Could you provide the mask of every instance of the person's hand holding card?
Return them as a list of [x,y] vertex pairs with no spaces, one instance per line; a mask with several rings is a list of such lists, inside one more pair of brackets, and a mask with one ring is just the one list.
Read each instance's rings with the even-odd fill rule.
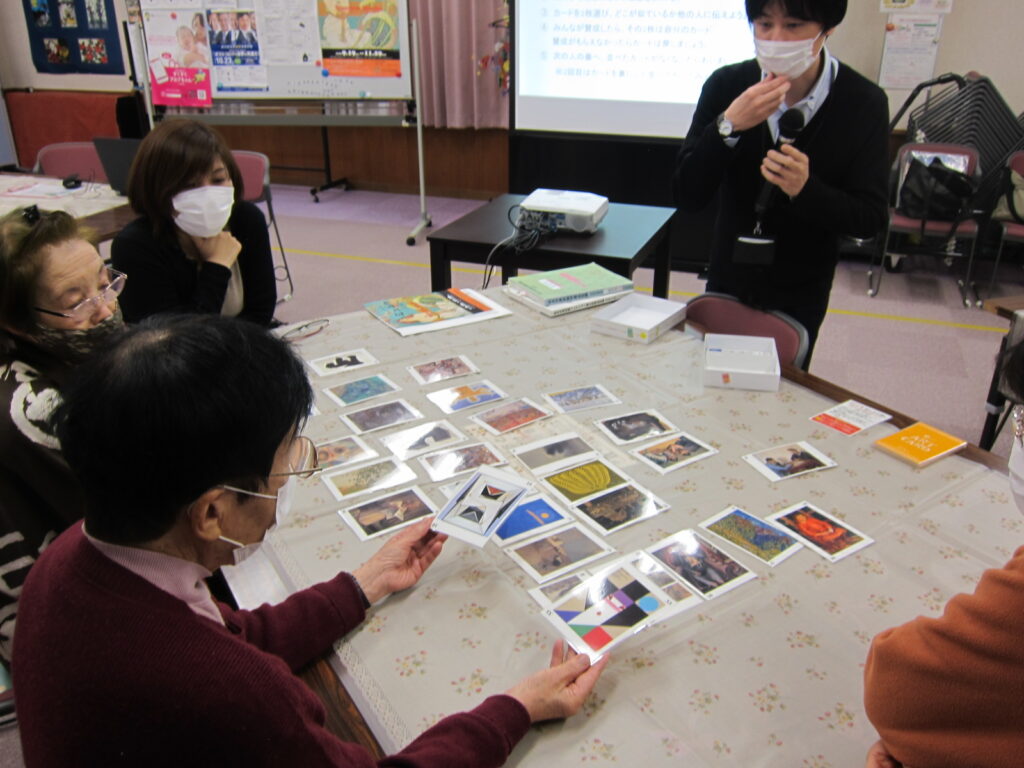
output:
[[516,699],[527,709],[532,724],[548,720],[567,718],[579,711],[595,685],[610,657],[606,655],[592,666],[587,654],[576,654],[570,649],[568,659],[563,659],[565,651],[564,641],[560,640],[554,644],[549,667],[526,678],[505,693]]
[[399,532],[387,541],[375,555],[352,573],[372,604],[392,593],[406,589],[416,584],[440,553],[447,536],[430,530],[431,517]]

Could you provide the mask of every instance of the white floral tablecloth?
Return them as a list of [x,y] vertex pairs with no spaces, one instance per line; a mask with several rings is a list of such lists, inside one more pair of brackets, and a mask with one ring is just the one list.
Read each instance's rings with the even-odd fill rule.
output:
[[[615,465],[670,504],[670,511],[608,537],[622,554],[646,546],[734,504],[762,516],[805,499],[847,520],[877,543],[833,565],[806,549],[772,569],[727,544],[723,547],[760,577],[641,634],[619,647],[583,712],[566,722],[535,727],[513,754],[511,766],[609,765],[858,767],[875,736],[862,708],[862,665],[873,634],[921,614],[937,615],[952,594],[971,589],[983,570],[1006,562],[1024,530],[1001,474],[954,455],[919,471],[872,447],[873,440],[895,430],[887,423],[850,438],[808,420],[833,402],[785,380],[777,394],[703,389],[700,380],[701,342],[676,330],[647,346],[589,332],[587,312],[547,319],[504,298],[514,316],[404,339],[364,312],[334,317],[326,330],[299,345],[307,359],[344,350],[367,348],[381,363],[357,372],[313,379],[319,411],[305,430],[317,442],[349,433],[337,416],[343,411],[319,389],[379,371],[403,388],[399,394],[432,419],[443,418],[404,367],[451,354],[464,354],[512,398],[598,382],[613,392],[624,405],[559,415],[498,437],[489,436],[463,413],[447,417],[470,437],[489,440],[509,459],[511,469],[529,475],[512,455],[513,446],[577,430]],[[526,592],[533,581],[493,544],[481,551],[452,540],[417,587],[374,608],[365,624],[338,644],[336,667],[386,750],[399,748],[446,714],[468,708],[544,665],[555,633]],[[314,479],[302,482],[293,515],[263,549],[286,590],[302,588],[362,563],[381,542],[360,542],[337,514],[338,504],[322,483]],[[604,437],[592,420],[650,406],[682,429],[716,446],[719,455],[660,476]],[[740,458],[748,452],[795,440],[807,440],[838,462],[837,468],[771,484]],[[419,485],[440,508],[445,500],[414,459]],[[245,592],[244,573],[228,577]],[[373,432],[366,441],[385,454]]]

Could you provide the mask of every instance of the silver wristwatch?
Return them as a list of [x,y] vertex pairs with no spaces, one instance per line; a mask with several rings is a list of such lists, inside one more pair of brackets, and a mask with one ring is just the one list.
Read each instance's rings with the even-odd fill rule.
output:
[[733,123],[725,116],[725,111],[718,116],[716,120],[716,124],[719,135],[724,139],[728,139],[734,137],[735,131]]

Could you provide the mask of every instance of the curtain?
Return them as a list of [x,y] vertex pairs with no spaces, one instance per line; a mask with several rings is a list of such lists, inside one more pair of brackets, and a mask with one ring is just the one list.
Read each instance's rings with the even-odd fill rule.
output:
[[425,126],[449,128],[508,128],[508,97],[500,85],[498,72],[489,65],[481,66],[481,59],[496,54],[496,48],[506,40],[507,28],[491,25],[508,13],[504,0],[409,0],[410,16],[417,20],[421,45],[422,102],[419,114]]

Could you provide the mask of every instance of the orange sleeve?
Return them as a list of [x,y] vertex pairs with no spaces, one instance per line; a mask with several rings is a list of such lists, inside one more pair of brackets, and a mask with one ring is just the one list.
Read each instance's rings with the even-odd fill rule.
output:
[[1020,766],[1024,752],[1024,548],[1019,549],[1005,567],[986,571],[973,594],[953,597],[940,618],[919,617],[903,625],[881,632],[873,641],[865,667],[865,711],[891,753],[904,764],[918,768],[953,765]]

